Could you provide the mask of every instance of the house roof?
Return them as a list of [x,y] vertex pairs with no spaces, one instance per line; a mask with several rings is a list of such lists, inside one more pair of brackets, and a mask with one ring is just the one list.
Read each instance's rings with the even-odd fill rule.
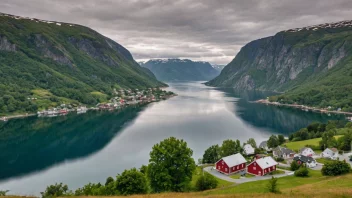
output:
[[245,163],[247,162],[245,158],[239,153],[225,157],[222,158],[223,161],[230,167],[232,167],[240,164]]
[[311,157],[306,156],[302,155],[297,155],[299,156],[295,156],[293,159],[293,160],[298,161],[299,160],[305,163],[310,163],[316,160]]
[[308,147],[304,147],[300,149],[300,153],[301,153],[306,149],[312,149]]
[[248,148],[255,149],[251,146],[253,145],[247,144],[246,144],[242,147],[244,148]]
[[276,147],[273,151],[277,153],[277,154],[280,153],[288,155],[294,153],[296,153],[290,149],[289,149],[285,147],[277,146],[279,147]]
[[261,158],[254,161],[255,162],[263,169],[273,166],[278,164],[272,157],[268,156],[267,157]]
[[334,152],[338,152],[338,149],[336,148],[328,148]]
[[264,141],[260,143],[259,148],[263,148],[267,147],[267,141]]

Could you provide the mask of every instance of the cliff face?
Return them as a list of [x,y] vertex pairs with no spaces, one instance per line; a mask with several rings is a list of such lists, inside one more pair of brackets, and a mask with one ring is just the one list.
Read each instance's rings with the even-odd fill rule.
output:
[[234,60],[225,67],[219,76],[207,83],[206,85],[222,87],[232,87],[240,89],[252,89],[282,91],[286,91],[294,88],[300,85],[311,81],[320,74],[325,73],[333,72],[333,68],[342,60],[351,55],[352,41],[352,21],[344,21],[337,23],[320,25],[296,29],[280,32],[273,36],[253,41],[244,46],[237,55]]
[[196,81],[209,80],[215,77],[219,74],[219,71],[214,68],[207,62],[199,62],[193,61],[186,59],[180,60],[182,59],[168,59],[166,60],[157,59],[153,60],[150,60],[140,66],[147,68],[152,71],[158,80],[167,81]]

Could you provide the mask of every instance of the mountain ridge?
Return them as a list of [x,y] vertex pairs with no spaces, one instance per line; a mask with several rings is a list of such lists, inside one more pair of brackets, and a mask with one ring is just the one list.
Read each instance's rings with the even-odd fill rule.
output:
[[203,61],[193,61],[189,59],[183,59],[173,58],[171,59],[152,59],[140,65],[143,67],[145,67],[152,71],[156,77],[158,79],[162,81],[173,81],[192,80],[196,81],[203,80],[210,80],[220,73],[210,65],[210,63]]
[[[90,28],[79,25],[4,14],[0,14],[0,77],[0,95],[0,113],[32,112],[38,109],[66,102],[71,103],[95,104],[101,101],[103,96],[108,96],[112,94],[114,89],[127,88],[143,88],[168,86],[158,81],[148,70],[139,66],[129,51],[121,45]],[[31,101],[26,99],[38,97],[38,101]],[[46,97],[44,100],[43,93]]]

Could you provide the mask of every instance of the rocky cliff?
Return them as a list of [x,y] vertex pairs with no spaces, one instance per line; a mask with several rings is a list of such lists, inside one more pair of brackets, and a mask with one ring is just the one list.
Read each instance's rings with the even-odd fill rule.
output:
[[251,42],[244,46],[233,60],[226,66],[218,77],[208,82],[206,85],[224,87],[233,87],[241,89],[258,89],[263,90],[286,91],[300,85],[305,82],[313,80],[312,78],[321,73],[328,73],[342,60],[351,55],[352,39],[352,21],[343,21],[337,23],[325,24],[289,30],[280,32],[273,36],[256,40]]

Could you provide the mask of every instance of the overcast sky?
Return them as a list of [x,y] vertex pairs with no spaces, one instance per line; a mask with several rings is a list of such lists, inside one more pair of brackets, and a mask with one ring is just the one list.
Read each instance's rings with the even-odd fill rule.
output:
[[92,28],[104,35],[111,38],[126,47],[133,55],[136,60],[147,60],[153,58],[188,58],[194,60],[202,60],[220,64],[227,64],[233,59],[242,46],[251,41],[260,38],[270,36],[281,30],[329,22],[334,22],[352,19],[352,0],[256,0],[221,0],[217,1],[213,0],[119,0],[0,0],[0,12],[23,16],[81,24]]

